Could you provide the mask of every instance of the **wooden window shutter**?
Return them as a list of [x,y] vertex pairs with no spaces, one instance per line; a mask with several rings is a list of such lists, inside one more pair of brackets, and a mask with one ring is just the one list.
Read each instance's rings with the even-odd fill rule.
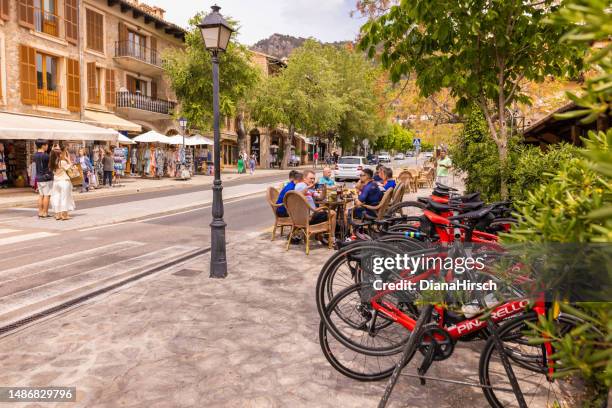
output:
[[157,38],[152,36],[151,38],[150,36],[150,51],[151,55],[150,57],[151,63],[156,64],[158,64],[157,40]]
[[118,25],[118,32],[119,42],[123,45],[128,39],[128,32],[127,27],[124,22],[119,22]]
[[9,18],[9,1],[11,0],[0,0],[0,18],[6,20],[10,19]]
[[65,32],[66,40],[76,45],[78,37],[78,6],[77,4],[78,0],[65,0]]
[[105,97],[107,106],[116,106],[116,96],[115,71],[111,69],[107,69],[105,74],[106,78],[105,85]]
[[95,62],[87,63],[87,74],[88,102],[91,103],[99,103],[97,81],[96,74],[97,74],[96,70],[96,66]]
[[20,81],[21,99],[23,104],[36,104],[37,98],[36,61],[36,54],[35,49],[24,45],[20,45]]
[[151,83],[151,98],[153,99],[157,99],[158,95],[157,83],[153,81]]
[[78,60],[67,59],[67,83],[68,105],[68,110],[75,112],[79,112],[81,109],[80,86],[80,68]]
[[18,0],[18,6],[19,24],[25,27],[29,28],[34,29],[34,0]]
[[136,92],[136,82],[135,78],[131,77],[132,76],[127,76],[127,84],[128,92],[135,94]]
[[104,33],[103,26],[103,16],[100,14],[90,9],[86,9],[86,27],[87,25],[86,33],[87,47],[93,50],[104,52],[104,41],[103,37]]

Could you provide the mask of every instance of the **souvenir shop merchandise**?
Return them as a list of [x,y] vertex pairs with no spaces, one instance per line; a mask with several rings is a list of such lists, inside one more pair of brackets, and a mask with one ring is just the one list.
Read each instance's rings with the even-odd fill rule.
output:
[[0,188],[8,188],[7,165],[5,155],[4,144],[0,143]]
[[128,153],[128,149],[123,147],[115,147],[113,150],[113,154],[114,170],[116,174],[120,176],[124,176],[126,168]]
[[138,148],[134,146],[131,148],[130,155],[130,173],[133,175],[138,173]]

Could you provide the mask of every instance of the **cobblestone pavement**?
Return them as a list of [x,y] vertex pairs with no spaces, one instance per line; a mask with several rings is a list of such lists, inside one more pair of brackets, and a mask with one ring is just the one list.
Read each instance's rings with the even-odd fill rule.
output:
[[[332,252],[317,245],[308,257],[301,246],[294,246],[286,253],[283,240],[269,242],[269,234],[246,233],[228,245],[229,277],[224,280],[208,279],[208,259],[203,257],[176,268],[159,273],[0,340],[0,386],[77,386],[78,403],[56,405],[60,407],[278,407],[374,407],[383,391],[384,383],[360,383],[344,377],[333,369],[322,355],[318,342],[318,317],[314,300],[314,287],[321,266]],[[487,405],[479,389],[453,385],[429,383],[423,388],[416,379],[402,378],[394,394],[394,407],[483,407]],[[469,344],[460,346],[451,359],[435,365],[430,375],[477,381],[478,352]],[[54,404],[6,404],[1,406],[49,407]]]

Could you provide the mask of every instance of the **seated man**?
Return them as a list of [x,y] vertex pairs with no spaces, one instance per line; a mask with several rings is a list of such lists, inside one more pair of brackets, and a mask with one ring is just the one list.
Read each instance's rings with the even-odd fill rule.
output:
[[381,172],[384,167],[381,163],[376,166],[376,170],[373,176],[373,180],[377,182],[381,182],[382,180]]
[[[361,171],[360,177],[363,187],[355,203],[355,207],[353,213],[356,218],[364,218],[365,209],[361,206],[364,205],[375,206],[379,204],[383,196],[383,194],[378,185],[373,179],[373,171],[367,168]],[[376,216],[373,210],[367,210],[367,215]]]
[[[276,204],[282,204],[285,196],[287,192],[295,189],[297,183],[302,181],[302,174],[295,170],[291,170],[289,174],[289,181],[283,188],[279,194]],[[287,209],[283,206],[276,208],[276,212],[279,217],[288,217]]]
[[335,185],[335,182],[332,177],[332,171],[330,167],[324,167],[323,170],[323,176],[319,179],[318,184],[325,185],[328,187],[331,187]]
[[391,188],[395,188],[396,186],[396,182],[393,178],[393,171],[392,169],[387,167],[383,167],[380,173],[382,177],[382,181],[378,184],[382,187],[382,191],[386,191]]
[[[315,173],[309,169],[304,172],[303,182],[296,184],[295,191],[301,192],[305,197],[310,207],[315,211],[312,215],[309,224],[312,225],[322,223],[328,220],[328,211],[317,211],[317,206],[314,200],[317,194],[314,189],[315,183]],[[329,217],[331,217],[332,229],[332,236],[334,235],[336,223],[336,214],[333,210],[329,210]]]

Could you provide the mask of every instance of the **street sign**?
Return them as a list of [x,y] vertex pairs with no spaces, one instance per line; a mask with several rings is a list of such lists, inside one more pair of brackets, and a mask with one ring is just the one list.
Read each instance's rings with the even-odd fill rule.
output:
[[413,139],[413,146],[415,146],[416,147],[421,145],[421,140],[420,138],[417,138]]

